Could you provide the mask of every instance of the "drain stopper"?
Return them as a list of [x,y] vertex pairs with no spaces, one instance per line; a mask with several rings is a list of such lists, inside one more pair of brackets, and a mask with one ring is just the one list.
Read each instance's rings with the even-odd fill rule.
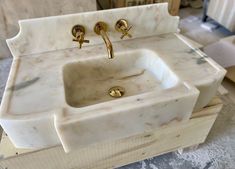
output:
[[118,98],[123,96],[125,92],[125,89],[123,87],[117,86],[113,86],[115,87],[111,87],[109,90],[109,94],[111,97]]

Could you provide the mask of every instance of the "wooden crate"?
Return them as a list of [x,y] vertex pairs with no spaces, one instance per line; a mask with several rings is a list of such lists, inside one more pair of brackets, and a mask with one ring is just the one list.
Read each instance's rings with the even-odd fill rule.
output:
[[151,132],[137,135],[115,141],[97,144],[66,154],[61,146],[57,146],[45,149],[35,150],[37,151],[17,149],[12,145],[7,136],[4,133],[2,139],[0,146],[0,154],[3,158],[0,162],[0,169],[77,169],[99,169],[114,168],[145,159],[169,152],[196,145],[204,142],[222,107],[222,102],[217,96],[205,108],[198,112],[194,112],[189,121],[178,125],[169,124],[161,128]]
[[174,16],[178,15],[180,5],[180,1],[182,0],[112,0],[111,3],[111,8],[115,8],[131,6],[141,5],[157,3],[162,3],[167,2],[169,5],[169,13]]

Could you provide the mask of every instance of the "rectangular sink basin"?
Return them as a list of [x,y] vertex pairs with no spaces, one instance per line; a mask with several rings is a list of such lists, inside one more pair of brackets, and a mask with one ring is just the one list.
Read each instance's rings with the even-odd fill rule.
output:
[[[56,114],[55,124],[58,135],[66,152],[91,144],[111,140],[115,140],[140,133],[147,132],[170,123],[179,123],[188,120],[191,115],[199,93],[197,89],[182,81],[176,76],[166,64],[154,51],[144,49],[130,51],[123,53],[117,53],[115,58],[111,60],[104,56],[96,57],[66,64],[63,68],[63,77],[65,94],[65,98],[68,105],[61,113]],[[119,98],[114,98],[109,95],[109,89],[115,86],[123,87],[125,91],[123,96]]]
[[88,60],[84,62],[77,62],[66,64],[63,69],[64,85],[65,86],[66,100],[69,105],[73,107],[82,107],[109,101],[116,99],[111,97],[108,92],[111,87],[117,86],[121,86],[125,91],[123,97],[133,96],[153,91],[157,92],[175,87],[179,81],[177,77],[173,73],[155,53],[149,50],[137,50],[131,52],[119,53],[115,59],[108,59],[104,57],[91,60]]

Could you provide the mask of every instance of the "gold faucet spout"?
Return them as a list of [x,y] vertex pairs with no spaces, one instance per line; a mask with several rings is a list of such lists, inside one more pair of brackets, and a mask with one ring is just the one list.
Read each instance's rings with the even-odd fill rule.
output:
[[112,44],[105,31],[101,30],[100,32],[100,36],[101,35],[103,40],[104,40],[107,50],[108,54],[108,58],[110,59],[114,58],[114,55],[113,48]]
[[94,28],[95,33],[102,36],[103,41],[104,40],[107,50],[108,54],[108,58],[110,59],[114,58],[114,53],[112,44],[106,32],[107,32],[107,24],[103,22],[100,22],[96,23],[96,24]]

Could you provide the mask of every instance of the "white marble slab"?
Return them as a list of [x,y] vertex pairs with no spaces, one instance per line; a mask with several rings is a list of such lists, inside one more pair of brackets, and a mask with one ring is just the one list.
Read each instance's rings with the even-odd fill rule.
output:
[[[17,147],[40,148],[51,146],[58,144],[62,144],[67,152],[81,146],[88,144],[93,144],[97,141],[102,142],[111,139],[117,139],[125,137],[132,134],[140,133],[157,128],[171,121],[178,123],[188,120],[193,110],[197,110],[205,106],[215,94],[225,74],[225,70],[202,52],[196,47],[188,42],[185,38],[176,33],[178,24],[178,17],[170,17],[167,13],[167,4],[159,4],[155,5],[118,9],[111,11],[101,11],[96,14],[92,12],[90,13],[78,14],[23,21],[21,22],[21,31],[15,38],[8,40],[8,44],[14,56],[13,62],[3,99],[0,111],[0,123],[12,141]],[[143,94],[139,101],[137,94],[133,96],[114,101],[106,102],[90,106],[80,107],[73,107],[66,102],[63,74],[64,66],[69,63],[80,62],[88,63],[96,58],[107,59],[107,51],[100,36],[95,35],[92,30],[93,26],[99,19],[103,19],[111,25],[115,24],[116,20],[124,17],[133,18],[130,22],[133,26],[132,34],[135,38],[121,41],[119,39],[120,34],[116,32],[112,29],[108,32],[113,44],[114,52],[118,57],[120,52],[126,54],[137,49],[151,51],[156,54],[179,80],[179,84],[168,90],[161,90],[159,93],[153,92]],[[78,24],[77,17],[85,24],[86,19],[88,26],[88,30],[87,39],[91,40],[90,44],[79,49],[73,44],[70,32],[71,28],[74,24]],[[60,42],[56,40],[56,32],[52,32],[58,28]],[[121,124],[112,129],[111,125],[116,123]],[[150,112],[143,108],[147,104]],[[107,124],[109,120],[114,120],[114,123]],[[146,116],[141,116],[141,111],[145,112]],[[128,119],[133,120],[133,122],[127,123]],[[135,105],[141,106],[136,110]],[[108,132],[102,132],[105,128]],[[155,114],[156,120],[152,118]],[[198,98],[198,89],[200,93]],[[158,66],[154,66],[157,70]]]
[[112,42],[116,41],[120,41],[121,34],[115,30],[115,23],[120,19],[126,19],[133,27],[130,32],[133,36],[133,38],[137,38],[156,35],[177,32],[179,21],[179,17],[169,15],[168,11],[168,7],[167,3],[161,3],[159,4],[149,5],[125,8],[121,8],[109,10],[98,11],[74,14],[43,18],[23,20],[19,21],[20,30],[17,36],[11,39],[7,39],[7,43],[14,57],[18,57],[24,55],[34,54],[49,51],[70,48],[76,47],[78,45],[72,41],[73,37],[71,33],[71,30],[74,25],[79,24],[84,25],[86,29],[86,34],[85,38],[91,41],[89,44],[84,44],[84,46],[94,45],[103,43],[102,39],[94,33],[93,29],[95,24],[99,21],[103,21],[107,23],[109,27],[108,33],[110,38]]

